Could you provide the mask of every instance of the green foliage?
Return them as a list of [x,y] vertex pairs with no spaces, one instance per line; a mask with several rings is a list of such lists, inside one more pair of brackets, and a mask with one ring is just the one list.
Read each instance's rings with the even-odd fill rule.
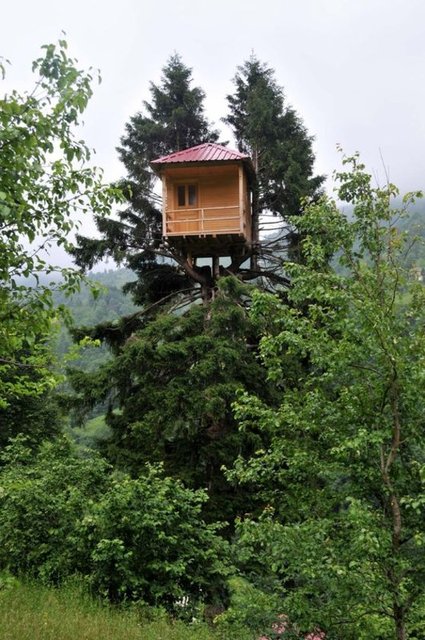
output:
[[203,524],[200,513],[202,504],[206,499],[205,493],[190,491],[174,479],[166,478],[155,468],[149,467],[143,476],[136,479],[120,478],[114,481],[109,490],[97,504],[91,515],[86,517],[82,524],[85,545],[95,541],[91,558],[91,569],[90,582],[96,590],[114,601],[126,598],[143,600],[154,605],[162,604],[171,610],[179,610],[178,602],[187,597],[191,605],[204,599],[210,599],[212,594],[218,595],[223,577],[227,571],[226,566],[220,559],[224,551],[224,543],[216,536],[216,526]]
[[[73,216],[94,211],[101,216],[109,212],[112,199],[117,193],[102,184],[101,172],[89,166],[90,152],[85,143],[77,138],[75,132],[92,92],[91,88],[92,74],[77,70],[75,61],[67,56],[65,41],[60,41],[58,45],[44,46],[44,56],[33,62],[33,70],[38,76],[34,89],[21,95],[14,91],[0,99],[0,403],[4,407],[18,398],[44,393],[57,382],[49,371],[44,343],[49,332],[51,320],[56,314],[52,306],[51,288],[47,286],[31,287],[21,282],[19,278],[32,276],[36,284],[41,273],[51,273],[58,270],[46,261],[46,251],[53,243],[68,249],[70,245],[68,237],[75,224]],[[69,291],[77,288],[79,279],[75,271],[61,268],[62,289]]]
[[111,436],[110,428],[105,424],[105,415],[99,415],[90,419],[82,426],[74,426],[69,428],[69,434],[73,441],[80,447],[85,448],[98,449],[102,442],[109,439]]
[[[0,473],[0,567],[13,573],[31,575],[46,583],[61,583],[65,578],[78,574],[92,587],[93,591],[114,601],[139,600],[183,613],[197,603],[220,597],[223,582],[228,570],[226,563],[226,545],[217,534],[217,525],[205,525],[200,515],[202,503],[207,499],[203,491],[192,492],[177,481],[163,477],[161,471],[149,466],[137,480],[124,475],[111,476],[107,464],[95,455],[81,457],[65,439],[43,445],[35,456],[21,438],[6,448]],[[178,600],[188,603],[186,608],[178,607]]]
[[192,79],[192,70],[184,65],[182,59],[178,54],[174,54],[168,60],[166,65],[163,69],[161,84],[150,83],[151,102],[146,101],[142,102],[147,116],[140,112],[131,118],[126,127],[126,134],[122,140],[122,146],[119,150],[121,158],[132,177],[138,176],[142,169],[136,161],[136,156],[140,154],[140,149],[136,148],[137,144],[142,145],[143,154],[147,161],[151,160],[174,151],[178,151],[208,141],[213,142],[218,139],[218,133],[212,130],[204,114],[204,105],[205,93],[198,87],[191,87]]
[[[253,421],[271,436],[271,446],[247,461],[240,459],[233,474],[241,481],[257,482],[270,507],[261,521],[248,518],[238,526],[240,563],[253,582],[282,591],[281,610],[304,631],[321,628],[329,639],[416,638],[424,623],[424,544],[423,475],[425,443],[423,437],[423,376],[425,356],[424,320],[425,290],[404,266],[409,245],[406,235],[394,226],[393,219],[404,214],[389,207],[397,192],[393,185],[375,189],[357,157],[344,160],[350,167],[338,175],[340,182],[339,197],[353,204],[353,217],[349,221],[327,197],[308,208],[299,223],[306,265],[289,265],[292,282],[287,304],[259,292],[254,297],[253,314],[263,333],[260,351],[270,379],[283,390],[280,407],[277,412],[256,397],[240,396],[236,414],[246,429]],[[343,276],[328,265],[332,255],[344,267]]]
[[[63,426],[63,417],[54,393],[48,390],[42,392],[39,385],[36,395],[28,394],[28,387],[25,394],[17,397],[4,408],[0,407],[0,451],[2,451],[8,442],[18,434],[26,435],[31,446],[36,446],[45,439],[49,439],[59,434]],[[31,376],[26,377],[38,383],[42,381],[34,370]]]
[[86,550],[82,548],[77,536],[77,525],[84,517],[94,500],[98,499],[107,487],[106,464],[97,458],[80,458],[73,453],[70,443],[64,439],[42,445],[38,454],[34,455],[21,438],[7,446],[2,456],[3,468],[0,474],[0,538],[1,542],[0,565],[16,574],[27,573],[48,582],[56,582],[78,571],[86,572]]
[[219,283],[219,290],[210,305],[196,305],[183,315],[160,315],[146,324],[145,328],[132,335],[114,360],[93,375],[74,374],[72,380],[81,402],[89,406],[98,399],[114,398],[115,408],[105,418],[112,431],[112,437],[107,450],[110,461],[137,475],[147,462],[164,462],[166,473],[179,478],[192,488],[208,488],[210,500],[205,507],[211,519],[232,519],[236,514],[255,507],[255,497],[249,489],[240,490],[226,482],[222,466],[231,466],[239,451],[247,454],[265,445],[256,428],[239,434],[232,412],[232,404],[240,390],[250,390],[271,401],[271,392],[256,356],[257,338],[245,308],[251,292],[234,278],[222,278]]
[[[126,318],[136,312],[137,308],[132,302],[129,296],[122,291],[122,286],[134,278],[134,273],[124,269],[100,273],[90,274],[77,292],[70,295],[60,291],[53,291],[53,301],[56,306],[65,306],[67,311],[67,319],[66,323],[62,321],[59,330],[52,336],[51,345],[63,371],[67,368],[80,368],[85,371],[94,371],[110,359],[110,349],[100,340],[98,335],[93,335],[90,340],[82,329],[82,336],[76,327],[92,327],[96,325],[106,326],[113,332],[113,327],[122,316]],[[72,415],[70,420],[78,422],[78,415]],[[96,408],[103,413],[106,413],[106,406]],[[93,296],[93,290],[97,291],[96,297]]]
[[229,638],[241,635],[248,640],[257,639],[261,633],[268,633],[269,638],[273,633],[273,629],[278,623],[279,598],[277,594],[271,594],[260,590],[241,577],[234,577],[228,580],[230,595],[230,602],[227,609],[215,619],[215,623],[224,636]]
[[[71,295],[66,295],[63,291],[53,292],[53,300],[55,305],[66,305],[74,326],[92,326],[107,322],[111,323],[122,317],[133,313],[138,309],[132,302],[130,296],[123,293],[122,289],[125,284],[134,280],[135,274],[124,269],[103,273],[93,273],[88,275],[87,282],[82,284],[79,290]],[[56,349],[58,354],[64,354],[70,345],[71,339],[65,341],[62,333]],[[93,287],[97,287],[96,298],[93,297]]]

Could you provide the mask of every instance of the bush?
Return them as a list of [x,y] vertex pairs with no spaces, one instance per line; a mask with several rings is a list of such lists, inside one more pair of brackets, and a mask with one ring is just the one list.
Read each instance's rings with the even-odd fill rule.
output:
[[217,525],[205,525],[200,515],[202,505],[206,498],[205,493],[184,488],[181,483],[170,478],[164,478],[160,469],[148,466],[145,475],[133,480],[126,476],[113,480],[108,492],[99,500],[90,514],[81,522],[81,536],[88,546],[92,541],[90,580],[95,589],[112,600],[120,600],[124,598],[141,599],[153,605],[164,604],[169,608],[188,597],[195,600],[203,599],[219,588],[226,568],[223,562],[225,544],[216,534]]
[[233,577],[227,582],[230,593],[230,605],[227,610],[215,619],[218,630],[223,633],[225,637],[241,637],[247,640],[258,639],[262,632],[268,632],[268,637],[274,636],[273,631],[279,620],[278,614],[281,604],[277,595],[265,592],[257,588],[246,580],[240,577]]
[[218,597],[227,570],[226,557],[226,544],[217,534],[217,525],[205,524],[200,515],[202,505],[206,498],[204,491],[191,491],[175,480],[163,477],[161,469],[147,466],[145,475],[133,480],[125,475],[113,476],[105,462],[99,456],[81,457],[67,439],[42,445],[35,457],[21,437],[7,448],[3,458],[5,465],[0,472],[0,567],[16,574],[29,574],[47,583],[59,583],[72,574],[80,574],[94,591],[113,601],[140,600],[186,614],[192,605]]
[[8,569],[15,574],[28,574],[48,582],[58,582],[76,572],[84,572],[86,558],[76,537],[76,524],[93,508],[93,504],[105,490],[108,482],[106,464],[98,457],[83,458],[76,455],[69,440],[62,438],[52,443],[44,443],[34,455],[23,437],[18,437],[5,451],[2,457],[4,466],[0,474],[0,567]]

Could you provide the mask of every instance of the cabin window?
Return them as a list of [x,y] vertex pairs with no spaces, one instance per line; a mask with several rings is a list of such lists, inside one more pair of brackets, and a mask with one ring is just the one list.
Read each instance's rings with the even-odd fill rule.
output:
[[186,187],[183,185],[179,185],[177,188],[177,194],[178,206],[185,206],[186,202]]
[[197,203],[197,189],[195,185],[188,185],[188,202],[189,206],[195,206]]
[[190,206],[195,207],[197,204],[198,196],[198,192],[197,185],[191,184],[187,185],[177,185],[177,203],[178,207],[185,207]]

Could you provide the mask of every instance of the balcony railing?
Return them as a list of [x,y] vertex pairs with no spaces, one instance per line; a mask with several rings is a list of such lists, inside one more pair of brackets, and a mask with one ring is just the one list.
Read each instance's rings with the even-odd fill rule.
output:
[[[208,207],[172,210],[167,210],[165,216],[165,236],[221,234],[238,233],[243,233],[243,221],[241,218],[239,206],[234,206]],[[216,215],[216,212],[232,213],[231,211],[236,212],[236,215]]]

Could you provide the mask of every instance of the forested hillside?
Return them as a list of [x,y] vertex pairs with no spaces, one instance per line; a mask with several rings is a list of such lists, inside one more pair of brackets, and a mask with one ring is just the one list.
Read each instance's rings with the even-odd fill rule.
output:
[[98,285],[98,290],[95,297],[89,286],[83,285],[79,291],[68,297],[63,292],[59,291],[54,294],[54,301],[55,305],[65,304],[70,311],[74,322],[77,326],[91,326],[106,321],[113,321],[125,315],[129,315],[137,309],[130,296],[123,292],[124,285],[135,280],[135,275],[129,269],[109,269],[102,272],[88,273],[88,280]]
[[[110,269],[88,274],[86,282],[82,283],[79,290],[70,295],[57,289],[53,293],[53,304],[57,307],[65,306],[68,316],[57,327],[51,338],[51,344],[56,360],[56,366],[63,371],[80,370],[87,372],[96,370],[110,359],[111,355],[109,348],[100,341],[83,343],[78,349],[72,335],[74,330],[79,327],[90,327],[105,323],[113,323],[136,312],[138,308],[132,301],[131,297],[122,290],[126,284],[134,280],[135,276],[129,269]],[[66,431],[77,444],[85,447],[98,448],[102,442],[110,436],[110,430],[105,423],[106,403],[101,401],[89,412],[73,404],[67,406]],[[61,386],[61,393],[67,397],[69,393],[69,385],[66,380]]]
[[[40,618],[40,592],[49,600],[42,619],[51,636],[99,638],[93,627],[116,629],[113,638],[177,638],[339,640],[419,640],[425,636],[425,433],[424,429],[425,289],[420,272],[425,259],[422,226],[415,241],[410,230],[422,222],[422,193],[401,197],[395,185],[376,186],[358,155],[343,156],[335,200],[322,191],[323,176],[315,175],[312,139],[269,68],[253,55],[237,69],[225,119],[232,129],[239,149],[252,157],[252,226],[271,215],[283,231],[230,256],[207,256],[212,265],[197,264],[181,245],[166,243],[152,158],[220,139],[204,112],[204,90],[193,86],[192,72],[175,53],[164,66],[160,84],[150,84],[150,97],[126,125],[118,152],[127,174],[115,185],[106,185],[77,129],[91,93],[92,74],[79,71],[64,42],[47,46],[34,66],[37,90],[3,97],[0,114],[0,624],[12,639],[21,619]],[[43,250],[54,243],[62,244],[83,271],[50,265]],[[94,212],[98,236],[71,238],[76,216]],[[110,256],[118,269],[96,274],[92,269]],[[72,618],[70,636],[63,626]]]
[[[68,321],[69,329],[64,323],[54,341],[55,351],[59,357],[65,356],[73,343],[71,332],[73,327],[91,327],[106,322],[111,323],[134,313],[138,308],[133,302],[130,296],[123,291],[124,286],[135,279],[134,273],[127,269],[110,270],[88,274],[88,281],[82,284],[79,290],[69,295],[65,291],[57,290],[53,292],[53,305],[58,306],[65,306],[70,315]],[[90,356],[83,354],[78,361],[84,369],[96,366],[92,359],[93,351]],[[107,354],[107,349],[99,345],[103,357]]]

